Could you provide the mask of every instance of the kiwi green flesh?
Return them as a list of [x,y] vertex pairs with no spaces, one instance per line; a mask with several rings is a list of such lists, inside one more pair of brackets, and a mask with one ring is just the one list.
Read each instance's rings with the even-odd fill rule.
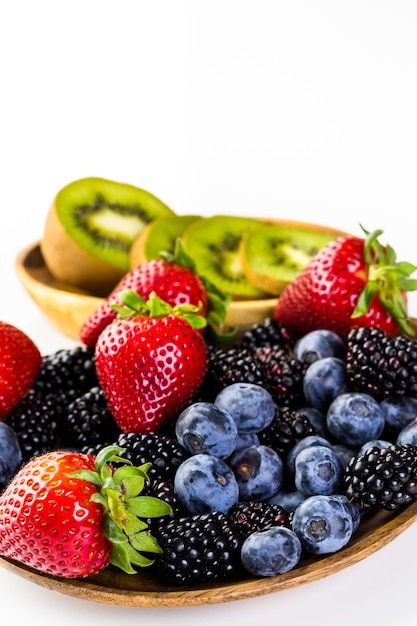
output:
[[69,184],[58,192],[55,201],[55,207],[58,217],[67,233],[83,249],[100,259],[123,270],[129,270],[129,251],[134,240],[145,227],[149,223],[162,215],[173,215],[173,211],[153,194],[131,185],[100,178],[84,178]]
[[161,251],[166,251],[174,254],[176,239],[182,236],[186,228],[200,217],[196,215],[170,215],[160,217],[155,220],[147,231],[144,246],[145,257],[149,260],[159,258]]
[[244,234],[259,227],[260,221],[250,218],[222,215],[216,215],[211,217],[202,218],[192,223],[184,232],[182,239],[185,249],[194,261],[198,273],[210,281],[221,290],[229,293],[233,299],[257,299],[265,297],[265,291],[257,288],[247,280],[242,264],[240,252],[240,245]]
[[[304,229],[297,227],[276,226],[270,225],[266,227],[262,227],[252,232],[248,233],[242,242],[242,253],[244,257],[244,265],[250,268],[251,272],[263,276],[269,276],[280,282],[290,282],[311,260],[322,248],[335,238],[334,233]],[[263,283],[261,277],[258,286]]]

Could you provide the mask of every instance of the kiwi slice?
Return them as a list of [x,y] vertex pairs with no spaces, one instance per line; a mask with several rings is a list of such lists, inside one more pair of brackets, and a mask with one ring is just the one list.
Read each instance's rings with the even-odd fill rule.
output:
[[143,262],[153,259],[160,258],[160,251],[167,251],[173,254],[175,249],[175,244],[177,237],[181,237],[186,228],[193,222],[200,218],[200,216],[194,215],[164,215],[149,223],[134,241],[130,250],[130,267],[133,268]]
[[162,215],[173,215],[173,211],[153,194],[134,186],[101,178],[85,178],[74,181],[60,190],[56,196],[48,213],[41,243],[41,248],[47,267],[56,278],[70,285],[89,291],[95,295],[106,295],[123,275],[130,269],[129,262],[130,249],[133,242],[142,230],[151,222]]
[[266,295],[264,290],[260,289],[249,282],[243,269],[240,251],[240,245],[244,234],[258,228],[260,224],[258,219],[224,215],[215,215],[211,217],[203,217],[193,222],[184,232],[182,239],[185,250],[194,261],[198,273],[214,284],[221,291],[229,293],[233,300],[245,300],[262,298]]
[[274,296],[279,295],[288,283],[307,265],[320,249],[338,236],[337,231],[323,230],[299,226],[269,224],[247,233],[243,236],[240,249],[242,264],[247,278],[252,284]]

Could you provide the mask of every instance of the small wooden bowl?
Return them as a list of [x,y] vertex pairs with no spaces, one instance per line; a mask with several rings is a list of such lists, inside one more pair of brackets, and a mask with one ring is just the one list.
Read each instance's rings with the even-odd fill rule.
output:
[[[18,255],[16,261],[16,268],[18,276],[24,288],[40,309],[59,331],[73,339],[78,340],[80,328],[86,319],[99,307],[103,300],[93,294],[73,288],[56,280],[47,267],[38,241],[26,247]],[[226,325],[243,329],[261,321],[272,315],[276,302],[276,297],[258,300],[244,301],[235,301],[231,303],[226,320]],[[327,226],[287,220],[268,220],[277,224],[302,227],[332,233],[336,237],[347,234],[346,232]]]

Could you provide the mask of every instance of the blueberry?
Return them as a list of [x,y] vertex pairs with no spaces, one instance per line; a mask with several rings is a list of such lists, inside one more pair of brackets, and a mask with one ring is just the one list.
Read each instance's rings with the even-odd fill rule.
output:
[[255,384],[242,382],[232,384],[224,388],[215,398],[214,403],[221,408],[228,411],[232,416],[240,433],[248,433],[259,432],[271,424],[276,410],[276,405],[272,397],[267,390],[260,386]]
[[228,463],[235,475],[239,488],[239,498],[244,501],[254,500],[259,501],[265,501],[281,489],[284,477],[283,472],[283,463],[277,452],[270,447],[265,445],[259,445],[257,446],[250,446],[237,451],[229,458]]
[[326,357],[316,361],[309,365],[305,373],[303,381],[303,390],[305,398],[311,406],[323,412],[326,412],[332,401],[339,395],[345,392],[347,388],[347,379],[345,362],[337,357]]
[[300,451],[308,447],[319,445],[331,448],[332,444],[325,438],[319,435],[309,435],[299,440],[289,451],[286,458],[286,466],[289,477],[293,480],[295,475],[295,461],[297,456]]
[[373,439],[378,439],[381,435],[384,428],[385,421],[383,412],[378,402],[371,396],[364,393],[354,392],[350,392],[338,396],[332,403],[328,410],[326,418],[329,431],[340,443],[358,448],[367,442]]
[[335,553],[348,543],[353,533],[353,524],[352,515],[347,504],[336,495],[313,495],[305,499],[296,509],[293,514],[292,528],[299,538],[303,548],[308,552],[318,555]]
[[346,346],[344,341],[339,335],[332,331],[324,329],[318,329],[309,332],[297,340],[294,346],[294,353],[297,358],[308,364],[323,358],[332,356],[345,360],[346,356]]
[[221,459],[208,454],[195,454],[183,461],[177,469],[174,480],[174,491],[180,503],[191,515],[208,513],[214,511],[219,511],[226,514],[237,503],[239,496],[239,488],[232,469]]
[[344,469],[346,468],[351,458],[357,454],[357,448],[355,448],[338,443],[332,445],[332,450],[336,453],[340,460]]
[[354,533],[358,528],[362,519],[362,517],[365,511],[358,502],[350,501],[345,495],[341,494],[333,494],[333,498],[338,498],[343,504],[347,506],[351,514],[353,524],[352,533]]
[[227,411],[209,402],[196,402],[185,409],[181,412],[176,421],[175,430],[176,436],[180,444],[191,454],[206,453],[223,459],[228,457],[234,451],[238,435],[235,421]]
[[0,489],[2,489],[6,486],[22,463],[22,452],[17,435],[12,427],[5,422],[0,422]]
[[402,428],[398,434],[396,439],[396,443],[400,445],[411,444],[417,447],[417,418]]
[[411,397],[394,397],[388,396],[381,401],[380,405],[385,417],[385,425],[388,432],[396,435],[409,423],[417,418],[417,398]]
[[251,534],[244,542],[241,549],[241,560],[244,568],[255,576],[266,577],[273,576],[287,572],[293,569],[298,563],[302,553],[301,542],[295,533],[291,530],[282,526],[276,526],[263,530],[257,531]]
[[235,451],[242,449],[242,448],[254,445],[259,445],[260,441],[259,437],[257,433],[238,433],[237,439],[235,447]]
[[295,459],[295,472],[294,481],[296,489],[302,492],[305,496],[318,495],[329,495],[337,493],[341,485],[343,474],[343,466],[337,454],[328,446],[315,445],[305,448],[298,453]]
[[267,503],[273,504],[277,504],[281,506],[287,513],[293,512],[298,506],[306,497],[306,496],[299,491],[295,489],[291,490],[282,489],[269,499]]

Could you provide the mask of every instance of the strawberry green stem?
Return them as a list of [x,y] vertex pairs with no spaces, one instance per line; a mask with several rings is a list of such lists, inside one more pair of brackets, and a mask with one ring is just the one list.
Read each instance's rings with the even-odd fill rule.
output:
[[[71,477],[91,482],[97,487],[97,491],[92,495],[91,500],[103,506],[104,512],[104,533],[111,544],[110,563],[129,574],[136,574],[136,567],[145,567],[151,565],[154,561],[153,554],[161,553],[161,549],[156,540],[152,535],[145,520],[170,514],[172,509],[168,504],[161,500],[152,496],[140,495],[145,485],[149,480],[147,472],[150,467],[149,463],[136,467],[132,465],[130,461],[119,456],[123,452],[123,448],[115,445],[105,447],[96,455],[95,471],[83,470],[71,473]],[[112,464],[118,465],[116,470]]]

